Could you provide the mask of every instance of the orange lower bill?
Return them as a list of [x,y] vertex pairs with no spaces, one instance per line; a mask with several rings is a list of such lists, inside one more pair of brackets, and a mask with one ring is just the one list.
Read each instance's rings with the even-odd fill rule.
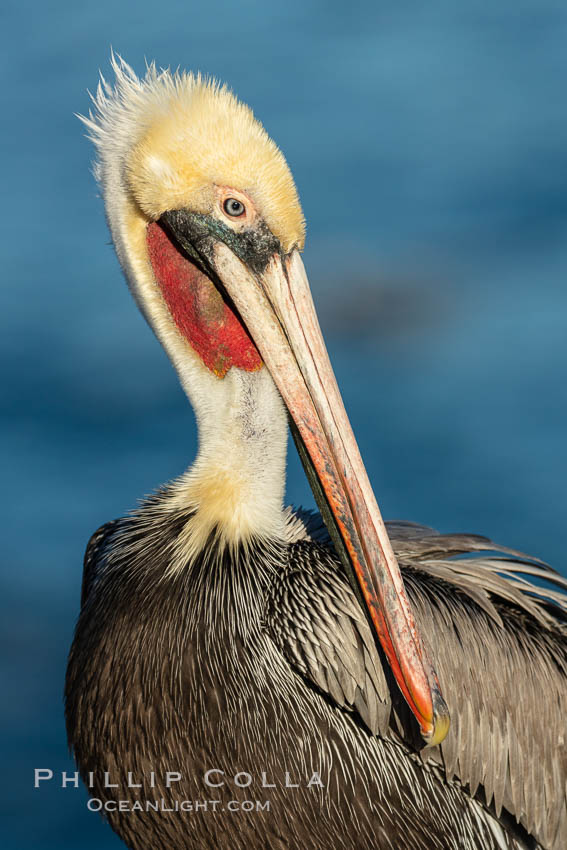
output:
[[354,573],[372,625],[401,691],[419,725],[423,739],[430,745],[441,742],[449,729],[449,716],[435,672],[425,652],[405,591],[399,568],[346,413],[320,330],[302,262],[297,250],[285,259],[275,254],[263,274],[255,274],[220,241],[215,247],[214,261],[215,269],[253,339],[283,398],[307,452],[342,544],[348,555],[348,568]]

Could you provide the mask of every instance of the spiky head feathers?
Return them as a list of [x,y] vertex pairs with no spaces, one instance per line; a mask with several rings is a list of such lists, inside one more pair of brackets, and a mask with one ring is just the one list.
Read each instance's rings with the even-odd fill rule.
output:
[[94,102],[94,111],[84,121],[97,148],[98,158],[96,172],[104,191],[109,187],[108,175],[111,171],[114,190],[118,178],[123,189],[148,221],[157,220],[165,211],[183,208],[206,214],[212,209],[215,187],[230,187],[246,193],[286,252],[304,243],[304,219],[293,179],[283,155],[247,106],[239,101],[226,87],[192,74],[157,70],[152,64],[143,79],[139,79],[124,61],[113,57],[112,64],[117,79],[113,88],[102,78]]

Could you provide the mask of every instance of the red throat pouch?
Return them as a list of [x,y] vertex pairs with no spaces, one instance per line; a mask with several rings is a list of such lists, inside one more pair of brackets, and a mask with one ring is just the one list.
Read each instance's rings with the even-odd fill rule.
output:
[[179,331],[199,355],[206,366],[220,378],[224,377],[232,366],[249,371],[259,370],[264,364],[253,341],[235,313],[225,301],[211,280],[192,263],[175,244],[158,222],[151,222],[147,229],[147,242],[150,260],[155,277],[168,308]]

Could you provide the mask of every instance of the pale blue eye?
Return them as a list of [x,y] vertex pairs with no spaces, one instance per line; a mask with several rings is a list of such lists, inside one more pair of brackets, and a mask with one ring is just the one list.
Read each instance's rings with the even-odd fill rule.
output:
[[225,212],[229,215],[235,217],[242,216],[245,212],[245,208],[244,204],[240,201],[234,198],[228,198],[224,203],[223,207]]

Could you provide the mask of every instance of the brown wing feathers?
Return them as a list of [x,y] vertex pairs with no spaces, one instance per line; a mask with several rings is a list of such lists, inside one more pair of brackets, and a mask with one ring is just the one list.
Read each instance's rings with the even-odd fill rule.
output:
[[[441,748],[422,751],[422,758],[443,764],[448,781],[454,777],[474,795],[478,792],[498,814],[506,808],[543,846],[559,850],[567,848],[567,594],[567,581],[540,562],[479,537],[464,535],[444,535],[405,523],[393,523],[389,529],[419,625],[428,642],[451,714],[453,728]],[[390,692],[366,619],[330,548],[303,537],[289,546],[289,564],[276,583],[267,619],[273,638],[298,672],[340,706],[358,713],[371,733],[384,736],[400,729],[392,713]],[[553,588],[532,582],[545,579]]]

